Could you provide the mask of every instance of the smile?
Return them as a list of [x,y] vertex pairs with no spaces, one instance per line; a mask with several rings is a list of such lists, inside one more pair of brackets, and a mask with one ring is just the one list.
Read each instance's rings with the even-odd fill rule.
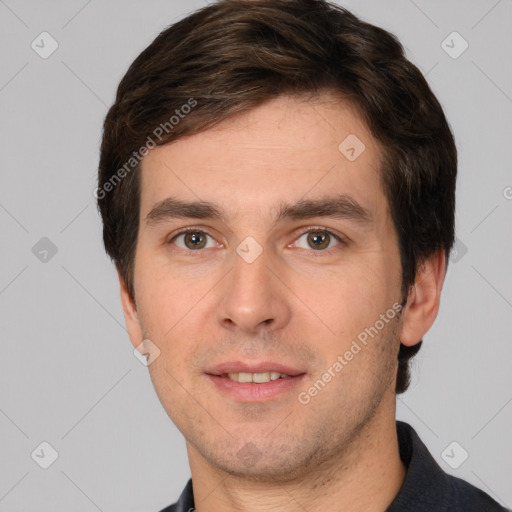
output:
[[277,371],[271,371],[267,372],[250,373],[246,372],[232,373],[222,374],[221,377],[229,378],[231,380],[235,382],[246,383],[255,383],[259,384],[286,378],[290,378],[290,376],[284,373],[281,373]]

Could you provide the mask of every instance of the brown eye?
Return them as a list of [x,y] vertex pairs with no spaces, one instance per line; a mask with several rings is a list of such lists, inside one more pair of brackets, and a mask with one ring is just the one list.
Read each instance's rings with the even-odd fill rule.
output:
[[330,238],[331,238],[329,234],[324,232],[309,232],[307,239],[308,243],[312,248],[317,249],[324,249],[329,246]]
[[[185,250],[193,250],[191,251],[212,247],[214,246],[213,239],[206,233],[202,231],[186,231],[188,232],[183,232],[175,236],[172,242],[175,242],[178,247]],[[207,240],[210,238],[212,241]]]
[[184,237],[184,241],[186,246],[191,249],[199,249],[203,248],[206,244],[206,238],[203,233],[191,232],[193,233],[186,233]]
[[304,249],[313,249],[316,251],[321,251],[340,244],[341,240],[338,236],[329,231],[316,229],[318,230],[313,230],[303,233],[297,240],[295,244],[297,246]]

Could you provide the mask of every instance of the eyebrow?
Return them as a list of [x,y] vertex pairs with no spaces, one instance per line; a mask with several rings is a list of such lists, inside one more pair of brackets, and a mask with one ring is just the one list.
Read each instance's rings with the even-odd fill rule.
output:
[[[352,221],[362,225],[372,224],[373,218],[371,212],[345,193],[334,196],[309,200],[301,200],[293,204],[281,203],[278,207],[275,223],[288,219],[297,220],[303,220],[316,217],[327,217]],[[223,223],[227,223],[227,219],[221,208],[212,203],[205,201],[185,201],[169,197],[155,204],[146,217],[146,223],[148,228],[173,219],[186,218],[219,220]]]
[[294,204],[282,204],[277,215],[276,223],[284,219],[289,218],[295,220],[301,220],[316,217],[326,217],[350,220],[363,225],[372,223],[372,213],[349,196],[345,194],[338,194],[340,195],[311,200],[301,200]]
[[209,218],[218,220],[225,222],[225,217],[220,208],[211,203],[203,201],[185,201],[169,197],[157,203],[156,203],[146,217],[146,225],[153,226],[165,222],[172,219],[183,218],[205,219]]

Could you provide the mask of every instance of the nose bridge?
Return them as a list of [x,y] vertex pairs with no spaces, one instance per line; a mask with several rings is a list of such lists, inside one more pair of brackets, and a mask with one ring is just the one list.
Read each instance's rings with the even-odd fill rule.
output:
[[276,265],[270,251],[264,249],[255,239],[248,237],[237,247],[232,259],[232,270],[228,275],[223,291],[223,296],[219,312],[219,320],[224,326],[237,327],[245,331],[252,332],[265,325],[274,329],[281,327],[289,320],[289,308],[279,282],[275,277],[270,269]]
[[268,251],[263,251],[256,257],[250,253],[254,250],[252,248],[247,255],[251,255],[250,259],[246,259],[244,255],[240,256],[243,248],[239,247],[236,256],[233,260],[234,270],[233,274],[235,285],[240,286],[240,290],[241,294],[247,293],[252,295],[261,296],[268,294],[271,295],[270,290],[272,286],[270,279],[271,274],[268,267],[270,263],[269,259]]

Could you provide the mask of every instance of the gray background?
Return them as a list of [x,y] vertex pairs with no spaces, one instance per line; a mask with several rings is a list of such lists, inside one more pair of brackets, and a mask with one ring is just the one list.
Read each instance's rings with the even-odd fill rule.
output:
[[[66,0],[54,1],[0,0],[0,173],[0,227],[2,235],[0,254],[0,511],[154,511],[176,500],[189,476],[184,440],[160,406],[145,368],[135,357],[125,329],[114,269],[102,248],[100,222],[93,195],[102,122],[119,81],[133,59],[169,24],[206,3],[202,1]],[[471,482],[511,508],[512,504],[512,377],[510,366],[512,351],[512,274],[510,270],[512,247],[512,180],[511,159],[512,127],[512,4],[511,0],[436,1],[414,0],[341,1],[356,14],[397,34],[411,58],[425,74],[445,109],[456,137],[460,161],[457,198],[458,251],[449,269],[438,318],[415,362],[412,388],[398,400],[398,417],[411,423],[444,469]],[[44,440],[54,447],[59,457],[48,469],[42,469],[30,455]],[[30,45],[45,30],[59,43],[59,48],[45,60]],[[454,440],[459,444],[447,450],[453,466],[467,450],[469,458],[453,470],[441,454]],[[458,59],[447,54],[462,50],[462,40],[448,36],[456,30],[470,46]],[[55,255],[42,237],[46,237],[58,248]],[[50,455],[39,447],[39,462]]]

